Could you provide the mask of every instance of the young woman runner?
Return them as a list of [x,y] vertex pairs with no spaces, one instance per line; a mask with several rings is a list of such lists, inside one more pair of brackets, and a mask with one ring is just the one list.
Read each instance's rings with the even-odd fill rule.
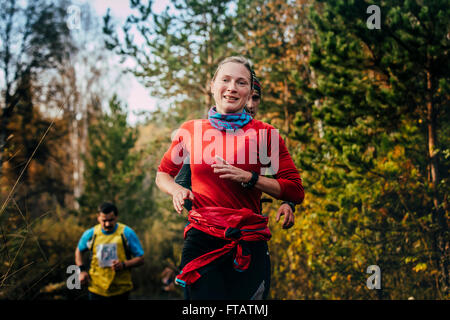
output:
[[[247,112],[254,118],[255,118],[258,112],[262,96],[262,91],[261,84],[253,72],[253,93],[250,97],[244,109]],[[295,203],[284,200],[278,209],[276,216],[277,223],[282,216],[284,216],[283,229],[290,229],[294,224]],[[192,190],[190,162],[189,154],[185,160],[183,166],[175,177],[175,182],[188,189]],[[188,199],[185,199],[184,206],[189,212],[192,208],[192,201]],[[261,212],[262,210],[262,202],[272,202],[272,199],[261,198]]]
[[[282,139],[273,126],[254,119],[243,109],[253,91],[253,77],[249,62],[244,57],[229,57],[220,63],[211,82],[211,89],[216,105],[209,110],[208,119],[187,121],[179,129],[159,166],[156,181],[159,188],[172,196],[174,207],[178,213],[182,213],[184,201],[189,198],[193,204],[188,216],[189,222],[184,231],[185,239],[181,262],[182,271],[176,278],[176,282],[186,287],[186,299],[261,299],[267,297],[270,281],[270,262],[267,243],[271,235],[267,224],[268,218],[260,215],[260,200],[262,191],[276,198],[300,204],[303,200],[304,194],[301,179]],[[174,178],[183,164],[183,160],[190,153],[192,191],[175,183]],[[258,175],[264,166],[270,166],[274,178]]]

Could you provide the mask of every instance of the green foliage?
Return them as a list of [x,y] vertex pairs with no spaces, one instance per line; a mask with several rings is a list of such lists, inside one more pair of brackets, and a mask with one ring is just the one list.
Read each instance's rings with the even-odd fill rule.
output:
[[[162,99],[169,105],[160,107],[145,126],[131,128],[126,121],[128,110],[114,97],[109,103],[109,109],[90,119],[88,154],[85,155],[84,193],[80,199],[79,215],[69,215],[64,206],[71,167],[63,148],[69,144],[67,122],[55,120],[55,133],[47,138],[30,163],[13,195],[0,214],[0,298],[19,299],[82,298],[82,293],[65,289],[65,268],[73,263],[73,253],[81,232],[95,224],[95,212],[101,202],[109,199],[119,206],[119,220],[135,229],[145,250],[145,265],[132,270],[136,289],[132,297],[138,298],[181,298],[181,288],[169,293],[161,291],[161,273],[166,266],[177,269],[183,242],[183,228],[187,218],[174,214],[171,198],[153,187],[157,166],[170,141],[171,132],[181,121],[203,117],[211,103],[209,84],[216,65],[223,58],[236,53],[250,57],[263,86],[263,98],[259,118],[270,122],[280,130],[301,173],[306,194],[305,202],[297,207],[296,223],[292,229],[284,230],[275,221],[278,202],[268,206],[263,211],[270,216],[271,240],[269,243],[272,263],[271,299],[448,299],[448,193],[450,160],[448,23],[450,12],[448,1],[381,1],[381,30],[371,30],[366,25],[366,10],[371,1],[171,0],[172,8],[157,14],[137,0],[130,3],[136,14],[129,17],[124,27],[125,38],[122,40],[112,31],[111,16],[104,17],[107,45],[124,59],[132,58],[137,66],[132,71],[148,87],[149,93]],[[29,20],[33,35],[24,52],[17,79],[6,81],[5,101],[3,102],[0,147],[2,148],[1,195],[7,195],[50,120],[35,108],[36,93],[40,92],[35,79],[38,71],[55,67],[70,47],[60,46],[68,31],[60,29],[64,21],[56,19],[64,10],[53,11],[42,5],[42,14],[11,20],[10,5],[0,14],[0,26],[6,36],[8,21],[18,23]],[[380,265],[383,290],[370,290],[365,286],[370,265]],[[13,65],[5,59],[8,46],[0,50],[3,65]],[[29,12],[39,13],[40,5],[30,4]]]
[[146,227],[139,235],[142,244],[145,252],[144,259],[145,265],[134,270],[133,279],[136,289],[133,293],[134,296],[155,299],[179,299],[183,297],[182,289],[177,285],[173,291],[163,292],[162,273],[166,267],[170,268],[177,273],[179,272],[178,268],[183,242],[183,229],[186,223],[186,218],[178,216],[171,208],[171,199],[161,194],[155,196],[166,201],[157,200],[157,208],[152,217],[141,222]]
[[309,82],[310,72],[308,64],[310,39],[312,32],[312,26],[307,18],[308,8],[313,2],[308,0],[284,1],[279,0],[270,1],[258,0],[260,1],[240,0],[237,4],[236,25],[241,32],[238,38],[242,53],[252,60],[256,74],[262,85],[262,100],[258,116],[260,120],[268,122],[278,128],[283,135],[290,136],[292,129],[292,123],[296,112],[302,111],[306,112],[306,103],[304,95],[304,85]]
[[[427,152],[429,115],[426,106],[432,101],[437,154],[441,175],[438,184],[438,199],[445,199],[448,189],[448,158],[448,114],[443,106],[448,100],[448,68],[444,65],[447,60],[445,18],[448,14],[443,3],[435,2],[425,11],[412,2],[395,3],[388,1],[382,3],[382,32],[366,28],[367,2],[249,1],[238,1],[235,19],[236,30],[249,31],[236,34],[237,51],[250,56],[263,83],[263,100],[261,118],[279,127],[301,172],[306,192],[306,199],[297,216],[296,227],[286,232],[273,221],[276,210],[275,204],[268,209],[273,236],[270,245],[273,268],[271,297],[278,299],[367,299],[446,298],[443,262],[446,235],[441,214],[437,214],[434,202],[436,190],[429,178],[430,164]],[[151,33],[158,41],[148,44],[149,52],[135,50],[127,55],[143,54],[146,59],[158,56],[157,64],[150,60],[139,65],[153,67],[137,75],[151,80],[152,91],[161,88],[159,95],[166,97],[185,94],[201,105],[200,93],[189,84],[178,81],[185,75],[204,88],[204,79],[213,71],[215,60],[205,59],[202,52],[198,61],[187,59],[183,50],[169,50],[181,44],[193,45],[182,36],[192,31],[188,25],[168,22],[177,20],[167,12],[158,17],[139,8],[143,18],[154,17],[159,31]],[[192,116],[188,98],[182,97],[167,116],[160,112],[154,115],[158,127],[174,126],[172,114],[183,120]],[[382,290],[368,290],[366,286],[366,268],[373,264],[380,265],[383,277]],[[171,219],[171,201],[160,201],[157,206],[161,219]],[[196,17],[188,9],[197,2],[186,2],[185,17]],[[211,43],[199,32],[200,47]],[[436,25],[430,23],[432,15],[438,16]],[[195,69],[202,60],[206,69]],[[179,26],[185,26],[185,31],[173,32]],[[414,16],[420,16],[420,24],[415,23]],[[194,69],[197,77],[188,76]],[[138,21],[131,19],[129,27]]]
[[[108,13],[104,18],[104,32],[107,36],[106,45],[125,59],[130,58],[136,62],[136,67],[131,70],[148,89],[152,96],[161,98],[177,108],[172,110],[171,115],[177,117],[179,121],[193,118],[203,118],[212,103],[209,87],[212,76],[218,63],[224,58],[235,52],[233,45],[235,34],[233,19],[229,6],[234,1],[212,0],[190,0],[182,1],[174,0],[170,2],[172,9],[167,8],[160,14],[153,12],[151,0],[146,6],[139,1],[131,1],[131,7],[137,10],[137,14],[129,16],[123,28],[125,38],[122,42],[112,28],[111,18]],[[139,44],[133,35],[133,31],[143,40],[143,44]]]
[[89,152],[85,159],[85,182],[83,194],[79,200],[82,212],[90,218],[92,223],[98,206],[104,201],[111,201],[118,207],[120,220],[131,225],[138,225],[140,220],[145,217],[151,215],[153,208],[152,189],[154,185],[147,180],[147,172],[148,164],[142,160],[142,151],[134,149],[137,139],[137,129],[131,128],[127,122],[127,112],[115,96],[110,100],[109,108],[89,129]]
[[85,189],[80,201],[83,226],[89,227],[96,223],[95,216],[99,204],[103,201],[112,201],[117,205],[119,212],[119,221],[128,225],[136,231],[144,250],[144,265],[132,270],[134,286],[133,297],[148,299],[163,298],[181,298],[181,290],[170,292],[162,291],[161,273],[166,266],[178,266],[178,258],[181,253],[184,221],[170,210],[169,199],[158,190],[154,190],[155,173],[163,152],[167,146],[170,139],[170,131],[158,120],[150,121],[148,125],[137,128],[130,127],[126,120],[127,116],[127,109],[121,105],[117,98],[113,97],[110,102],[108,110],[89,127],[89,153],[85,158]]
[[[0,107],[0,197],[6,199],[7,193],[11,191],[15,185],[15,199],[21,210],[29,209],[35,215],[40,214],[39,206],[50,204],[51,206],[62,205],[69,189],[60,169],[64,151],[58,146],[65,143],[66,128],[63,122],[45,115],[40,107],[39,102],[46,87],[45,83],[42,79],[47,72],[56,70],[63,64],[71,51],[76,51],[64,20],[67,1],[56,2],[44,0],[27,2],[1,0],[0,31],[1,36],[0,57],[1,92]],[[51,134],[45,135],[47,129],[53,127]],[[44,136],[46,141],[37,147]]]
[[[32,98],[37,99],[39,95],[33,95],[29,90],[31,86],[35,91],[42,90],[42,81],[39,77],[49,70],[54,70],[61,66],[71,53],[76,51],[68,29],[65,23],[66,9],[68,5],[68,1],[53,1],[45,0],[22,2],[17,1],[1,0],[0,27],[1,40],[0,53],[1,84],[0,115],[0,174],[2,173],[3,165],[9,158],[13,149],[11,143],[20,144],[17,140],[18,133],[10,129],[14,124],[16,114],[25,116],[20,109],[19,103],[33,104]],[[25,111],[31,111],[31,107]]]
[[[449,14],[445,1],[429,1],[426,11],[413,1],[397,2],[385,1],[381,3],[382,13],[381,30],[370,30],[365,25],[367,2],[328,1],[313,11],[311,16],[317,32],[310,63],[317,74],[317,89],[313,84],[308,93],[314,125],[304,121],[302,113],[297,115],[295,137],[308,147],[295,157],[301,167],[305,169],[303,177],[307,195],[297,241],[288,247],[305,250],[300,267],[311,266],[311,270],[305,269],[316,281],[299,280],[297,296],[309,298],[360,298],[405,299],[409,297],[433,299],[448,297],[448,230],[442,211],[436,208],[435,201],[446,199],[448,192],[447,182],[448,162],[439,151],[436,156],[441,179],[435,189],[429,171],[433,165],[427,152],[430,142],[427,132],[434,130],[436,136],[434,148],[447,149],[450,141],[446,132],[448,125],[448,113],[444,106],[448,101],[448,93],[439,83],[445,83],[450,71],[444,61],[448,60],[448,47],[447,28],[442,19]],[[365,268],[372,264],[380,265],[382,273],[382,290],[371,292],[365,288]],[[291,291],[279,287],[280,296],[289,295]],[[310,227],[303,230],[303,224]]]
[[76,290],[68,290],[66,284],[67,275],[66,270],[69,265],[73,265],[74,249],[83,230],[77,217],[68,214],[60,207],[56,207],[54,211],[44,213],[39,217],[33,218],[26,212],[22,212],[18,207],[10,206],[1,218],[2,242],[0,273],[0,299],[8,299],[12,300],[23,299],[27,300],[36,299],[77,299],[81,293]]

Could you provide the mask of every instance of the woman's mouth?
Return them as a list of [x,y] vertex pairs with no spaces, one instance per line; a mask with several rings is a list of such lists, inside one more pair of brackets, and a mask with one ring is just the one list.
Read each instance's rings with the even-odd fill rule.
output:
[[237,97],[226,95],[223,96],[223,97],[226,101],[231,103],[235,102],[239,100],[239,98]]

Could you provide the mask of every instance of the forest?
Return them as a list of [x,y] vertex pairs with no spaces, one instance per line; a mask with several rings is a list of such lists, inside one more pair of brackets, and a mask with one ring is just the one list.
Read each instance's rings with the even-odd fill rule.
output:
[[[250,59],[262,86],[262,100],[257,118],[278,128],[301,176],[306,200],[295,208],[295,225],[286,231],[274,220],[281,200],[264,203],[263,214],[268,216],[272,239],[268,242],[271,259],[271,284],[269,300],[446,300],[450,298],[449,176],[450,160],[450,4],[448,0],[378,0],[169,0],[166,10],[154,10],[155,1],[129,0],[130,14],[124,22],[118,22],[111,11],[100,17],[89,4],[63,0],[42,0],[30,1],[0,0],[0,300],[86,300],[86,288],[69,290],[67,268],[74,263],[75,248],[83,232],[97,223],[97,206],[105,200],[117,204],[120,221],[134,229],[144,249],[144,265],[132,270],[134,288],[130,299],[183,299],[182,287],[163,284],[165,272],[178,269],[188,211],[177,215],[171,199],[154,185],[158,166],[171,141],[171,133],[187,120],[204,118],[214,102],[209,86],[217,64],[226,57],[239,54]],[[120,96],[131,77],[135,78],[158,103],[139,114],[138,121],[130,122],[131,108]],[[381,288],[368,288],[369,266],[378,266],[381,273]],[[79,10],[79,16],[73,16],[74,8]]]

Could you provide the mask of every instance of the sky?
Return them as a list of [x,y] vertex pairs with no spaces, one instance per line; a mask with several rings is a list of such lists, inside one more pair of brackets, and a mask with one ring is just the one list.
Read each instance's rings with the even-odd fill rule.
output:
[[[164,102],[150,96],[148,91],[132,74],[124,75],[119,72],[127,67],[132,67],[132,60],[128,59],[123,65],[119,61],[119,57],[113,57],[107,63],[110,68],[110,72],[108,77],[109,82],[114,81],[118,78],[122,81],[116,83],[114,90],[117,94],[121,101],[127,104],[129,112],[128,121],[131,125],[135,125],[140,120],[145,120],[145,118],[135,115],[134,112],[149,111],[155,110],[159,103],[164,107]],[[101,26],[103,25],[103,17],[109,8],[114,23],[118,29],[118,33],[121,34],[121,28],[124,24],[126,19],[133,11],[130,7],[129,0],[72,0],[72,4],[81,8],[87,3],[93,10],[98,19],[97,23]],[[153,0],[152,10],[157,13],[161,12],[170,4],[170,0]],[[27,0],[18,0],[18,4],[24,7],[27,5]],[[3,79],[4,75],[0,69],[0,88],[3,84]],[[74,36],[80,35],[79,31],[74,30]],[[68,12],[68,22],[70,19],[70,12]],[[135,39],[139,39],[139,35],[135,35]],[[141,0],[146,4],[148,0]]]
[[[122,88],[118,94],[119,96],[128,106],[130,113],[128,117],[128,122],[133,125],[141,119],[132,113],[134,112],[155,110],[158,102],[159,102],[156,98],[150,97],[148,91],[131,73],[126,80],[127,88]],[[129,4],[129,0],[80,0],[73,3],[83,3],[88,2],[100,19],[104,16],[110,7],[110,13],[115,22],[117,27],[119,28],[124,24],[127,17],[133,13]],[[152,8],[154,12],[162,12],[170,2],[170,0],[154,0]],[[117,63],[113,64],[119,68],[124,66]]]

